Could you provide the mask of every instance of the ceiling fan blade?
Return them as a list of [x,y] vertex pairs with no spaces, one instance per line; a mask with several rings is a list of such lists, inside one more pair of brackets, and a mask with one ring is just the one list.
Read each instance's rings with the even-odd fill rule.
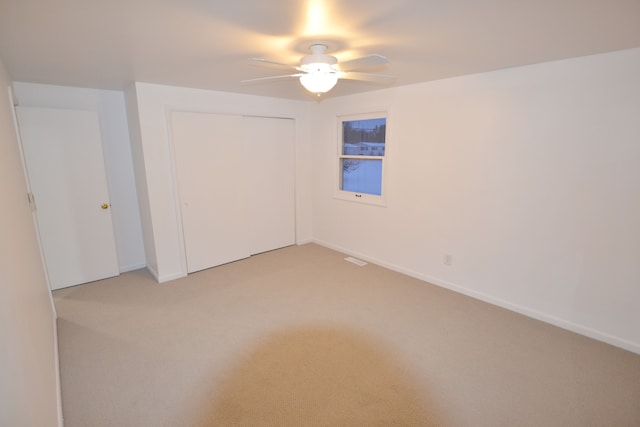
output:
[[250,58],[250,61],[252,61],[256,63],[261,65],[265,65],[270,67],[289,70],[293,70],[302,71],[297,66],[280,62],[265,59],[261,58]]
[[339,63],[339,69],[342,71],[348,71],[380,65],[389,63],[389,60],[384,56],[377,54],[370,55],[345,61]]
[[269,81],[275,81],[299,77],[304,74],[303,73],[299,73],[297,74],[283,75],[258,78],[252,79],[243,80],[240,82],[244,84],[249,83],[257,83]]
[[396,76],[383,74],[377,74],[357,72],[344,72],[341,77],[342,79],[346,79],[377,83],[384,84],[391,84],[396,80]]

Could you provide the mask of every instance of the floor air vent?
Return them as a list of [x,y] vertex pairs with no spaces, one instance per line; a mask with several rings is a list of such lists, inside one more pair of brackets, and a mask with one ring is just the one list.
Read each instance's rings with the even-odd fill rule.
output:
[[358,266],[363,266],[367,265],[367,262],[351,257],[347,257],[343,259]]

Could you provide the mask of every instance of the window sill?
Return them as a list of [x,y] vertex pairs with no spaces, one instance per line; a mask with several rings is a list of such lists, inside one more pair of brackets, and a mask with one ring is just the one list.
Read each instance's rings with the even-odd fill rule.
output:
[[341,200],[371,205],[383,207],[387,206],[385,198],[382,196],[373,195],[369,194],[344,191],[338,191],[334,196],[334,198]]

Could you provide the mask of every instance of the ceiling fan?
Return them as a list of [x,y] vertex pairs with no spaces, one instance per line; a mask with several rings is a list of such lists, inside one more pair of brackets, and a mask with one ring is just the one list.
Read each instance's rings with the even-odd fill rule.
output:
[[269,81],[273,81],[294,78],[299,78],[301,84],[310,92],[320,96],[333,88],[339,79],[347,79],[384,84],[388,84],[394,81],[396,77],[389,75],[368,73],[357,71],[366,68],[389,63],[388,59],[382,55],[374,54],[350,60],[339,62],[335,56],[327,54],[328,45],[322,42],[310,44],[309,49],[311,53],[301,58],[298,66],[260,58],[251,58],[250,60],[261,64],[274,66],[298,72],[291,74],[245,80],[241,82],[246,83]]

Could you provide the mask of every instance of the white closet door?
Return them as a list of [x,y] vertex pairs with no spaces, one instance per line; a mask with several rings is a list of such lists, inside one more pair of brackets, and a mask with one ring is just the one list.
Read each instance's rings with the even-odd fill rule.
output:
[[295,131],[295,120],[260,117],[245,117],[243,125],[246,156],[247,175],[248,179],[249,235],[250,253],[255,254],[295,244],[295,153],[294,149]]
[[103,157],[98,116],[97,112],[24,107],[16,108],[29,183],[35,199],[37,225],[51,289],[56,289],[118,275],[119,271]]
[[189,273],[219,265],[250,256],[247,234],[246,172],[242,136],[243,121],[241,116],[186,112],[173,112],[171,120],[173,145],[176,165],[187,267]]

